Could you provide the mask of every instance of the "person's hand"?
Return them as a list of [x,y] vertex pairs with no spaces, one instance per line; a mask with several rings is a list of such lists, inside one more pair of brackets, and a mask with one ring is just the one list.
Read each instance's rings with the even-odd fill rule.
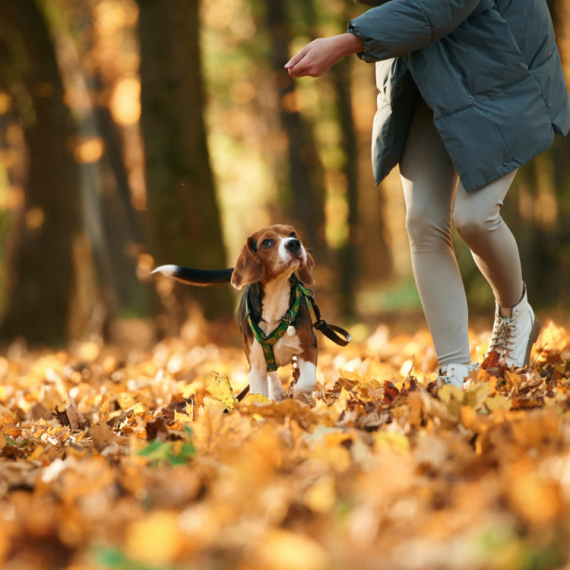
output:
[[362,52],[364,49],[362,41],[354,35],[350,33],[346,33],[341,35],[325,38],[316,39],[307,45],[288,62],[285,66],[291,76],[296,77],[302,77],[306,76],[319,77],[327,71],[338,61],[347,55]]

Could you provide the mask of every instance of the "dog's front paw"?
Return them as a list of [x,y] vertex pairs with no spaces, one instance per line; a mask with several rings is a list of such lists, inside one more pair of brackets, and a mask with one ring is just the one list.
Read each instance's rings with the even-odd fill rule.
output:
[[272,389],[270,386],[269,394],[269,398],[274,401],[281,401],[287,399],[287,394],[285,390],[284,390],[282,386],[276,386]]

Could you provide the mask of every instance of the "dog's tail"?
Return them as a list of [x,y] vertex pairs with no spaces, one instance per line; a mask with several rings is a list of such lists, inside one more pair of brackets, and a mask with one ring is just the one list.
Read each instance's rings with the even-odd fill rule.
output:
[[207,286],[222,283],[229,283],[234,269],[232,268],[216,270],[203,270],[190,268],[174,265],[163,265],[153,270],[152,273],[160,273],[184,283],[199,286]]

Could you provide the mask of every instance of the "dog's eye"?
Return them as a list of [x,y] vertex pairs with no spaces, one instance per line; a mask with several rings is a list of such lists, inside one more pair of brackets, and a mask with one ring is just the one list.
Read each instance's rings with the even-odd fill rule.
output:
[[290,237],[295,238],[297,237],[295,232],[291,232],[290,235]]
[[273,244],[273,241],[269,239],[265,239],[262,243],[262,247],[266,249],[270,248]]

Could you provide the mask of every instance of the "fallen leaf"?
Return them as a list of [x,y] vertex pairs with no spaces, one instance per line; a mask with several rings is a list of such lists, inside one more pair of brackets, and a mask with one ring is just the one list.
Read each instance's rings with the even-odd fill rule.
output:
[[236,403],[228,376],[215,374],[210,385],[207,387],[207,391],[228,408],[234,410]]

